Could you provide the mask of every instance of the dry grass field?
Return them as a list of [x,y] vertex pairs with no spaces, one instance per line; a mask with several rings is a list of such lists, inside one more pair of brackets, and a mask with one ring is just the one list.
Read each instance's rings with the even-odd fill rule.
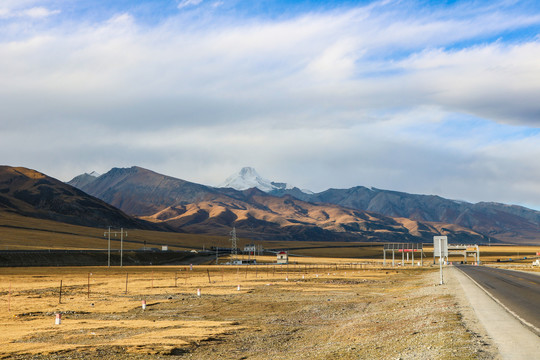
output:
[[[47,220],[35,219],[7,213],[0,211],[0,250],[32,250],[55,249],[90,250],[100,250],[107,249],[107,239],[104,235],[106,228],[101,229],[65,224]],[[230,247],[229,234],[221,236],[150,231],[128,229],[128,235],[124,240],[123,246],[126,250],[139,249],[144,246],[161,248],[162,245],[168,245],[170,250],[200,250],[214,246],[219,247]],[[245,245],[253,242],[266,248],[278,248],[294,250],[298,254],[308,256],[339,257],[356,258],[362,257],[381,256],[382,244],[358,244],[346,242],[267,241],[255,240],[240,237],[237,244],[241,249]],[[111,248],[120,249],[120,236],[111,236]]]
[[[511,259],[517,262],[530,262],[529,258],[537,257],[536,253],[540,252],[540,246],[521,246],[514,245],[510,246],[480,246],[481,259],[485,262],[497,262],[498,259],[503,260]],[[522,258],[527,257],[527,260]]]
[[[11,359],[265,359],[466,359],[485,358],[486,344],[465,326],[453,296],[436,285],[437,270],[429,267],[388,268],[340,259],[301,258],[297,265],[217,266],[172,267],[76,268],[0,268],[0,358]],[[54,325],[57,312],[62,316],[60,325]],[[146,300],[146,310],[142,310],[142,300]],[[271,260],[260,258],[259,262]]]
[[[106,228],[100,229],[59,223],[52,221],[30,218],[4,212],[0,212],[0,250],[49,249],[77,249],[100,250],[107,249],[107,239],[104,235]],[[382,261],[382,243],[323,242],[295,241],[272,241],[254,240],[240,237],[237,244],[240,248],[249,243],[255,243],[265,248],[282,249],[289,249],[292,253],[304,256],[346,258],[367,258]],[[185,250],[209,248],[213,246],[222,247],[230,247],[229,235],[219,236],[196,234],[189,234],[136,230],[128,230],[128,235],[123,245],[126,250],[143,248],[145,242],[148,247],[160,247],[167,244],[171,250]],[[529,259],[522,259],[533,257],[540,251],[540,246],[502,246],[480,246],[481,260],[485,262],[497,262],[497,259],[504,260],[511,258],[515,261],[530,263]],[[433,259],[432,247],[428,246],[425,249],[425,262]],[[111,241],[113,249],[120,249],[120,238],[112,236]],[[464,259],[459,256],[452,256],[449,261],[460,261]],[[472,257],[467,260],[472,262]]]
[[[391,258],[383,268],[382,244],[329,243],[319,242],[256,242],[266,248],[284,248],[296,255],[288,266],[268,265],[247,266],[211,265],[152,267],[0,268],[0,358],[13,359],[304,359],[493,359],[493,353],[483,337],[469,328],[454,293],[445,287],[437,286],[437,267],[432,266],[432,248],[425,248],[424,267],[412,267],[410,259],[404,266],[391,267]],[[31,219],[0,213],[0,249],[105,249],[107,245],[103,230]],[[229,246],[228,237],[137,231],[130,231],[124,249],[139,249],[146,240],[147,246],[167,245],[174,250]],[[540,247],[490,246],[479,249],[483,264],[532,271],[531,263]],[[275,256],[257,257],[258,264],[275,262]],[[55,325],[56,313],[62,314],[62,324]],[[240,238],[239,247],[252,241]],[[119,240],[113,238],[113,248],[119,248]],[[449,261],[461,261],[463,257],[453,256]],[[143,299],[147,305],[146,311],[140,307]]]
[[[102,229],[60,223],[54,221],[31,218],[4,212],[0,212],[0,250],[49,249],[86,249],[90,250],[101,249],[107,249],[107,238],[104,234],[107,229],[105,225]],[[124,249],[138,249],[143,247],[146,240],[148,247],[166,245],[175,250],[201,249],[203,245],[210,246],[217,244],[223,247],[227,241],[227,236],[198,235],[166,232],[135,230],[128,229],[128,235],[124,240]],[[112,235],[111,240],[113,249],[120,249],[120,237]]]

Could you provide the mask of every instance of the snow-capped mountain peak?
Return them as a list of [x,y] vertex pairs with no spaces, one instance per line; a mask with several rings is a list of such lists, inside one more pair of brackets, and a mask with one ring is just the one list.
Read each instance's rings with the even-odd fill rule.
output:
[[258,174],[254,168],[250,167],[244,167],[237,173],[232,175],[226,179],[224,183],[221,184],[217,187],[228,188],[233,188],[237,190],[244,190],[255,187],[263,191],[268,192],[279,188],[273,185],[271,181],[263,178]]
[[[257,188],[262,191],[267,192],[271,192],[279,190],[282,191],[289,191],[297,188],[287,183],[271,181],[260,176],[254,168],[250,167],[244,167],[237,173],[232,175],[226,179],[224,183],[221,184],[217,187],[224,188],[232,188],[238,190],[246,190],[252,188]],[[302,189],[300,191],[306,194],[314,194],[311,191]]]
[[97,171],[93,171],[90,173],[87,174],[94,177],[96,177],[96,178],[101,176],[102,175],[96,172]]

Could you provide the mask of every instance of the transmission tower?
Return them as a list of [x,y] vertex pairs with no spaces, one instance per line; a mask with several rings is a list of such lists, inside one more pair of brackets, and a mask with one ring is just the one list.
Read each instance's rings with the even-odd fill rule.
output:
[[235,227],[233,227],[233,229],[230,234],[231,235],[231,239],[230,240],[232,243],[232,247],[233,261],[237,260],[238,253],[237,244],[237,240]]

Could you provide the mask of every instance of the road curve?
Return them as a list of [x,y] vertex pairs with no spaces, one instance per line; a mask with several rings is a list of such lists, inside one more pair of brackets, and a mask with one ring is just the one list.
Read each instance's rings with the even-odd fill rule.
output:
[[486,291],[515,315],[524,323],[530,327],[536,334],[540,336],[540,276],[536,274],[479,266],[460,265],[456,267],[475,281]]

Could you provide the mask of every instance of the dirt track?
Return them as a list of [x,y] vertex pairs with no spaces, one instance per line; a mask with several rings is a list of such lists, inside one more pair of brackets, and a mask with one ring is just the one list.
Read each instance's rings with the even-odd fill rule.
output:
[[[14,359],[167,359],[175,358],[212,359],[444,359],[494,359],[492,348],[484,336],[468,329],[462,318],[460,306],[449,290],[436,285],[437,272],[429,269],[382,269],[368,266],[326,265],[283,268],[270,266],[247,267],[195,267],[193,272],[186,268],[143,268],[118,270],[69,268],[43,274],[33,271],[5,273],[1,274],[0,306],[6,310],[9,296],[10,312],[3,311],[0,320],[0,357]],[[62,304],[58,304],[58,282],[61,277],[65,286]],[[55,312],[63,312],[62,325],[54,325]],[[87,277],[92,270],[90,299],[87,293]],[[141,299],[147,300],[147,310],[141,310]],[[127,295],[125,291],[126,270],[129,282]],[[12,287],[11,296],[7,287],[10,281]],[[196,293],[197,288],[202,289],[200,298]]]

